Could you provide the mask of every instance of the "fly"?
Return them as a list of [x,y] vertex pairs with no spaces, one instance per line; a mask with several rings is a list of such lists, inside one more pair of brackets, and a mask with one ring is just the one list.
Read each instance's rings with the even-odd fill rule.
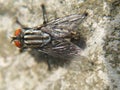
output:
[[42,25],[31,28],[27,27],[27,28],[18,21],[18,23],[24,28],[18,29],[16,30],[13,37],[12,38],[13,43],[14,41],[15,46],[21,49],[32,48],[30,49],[35,49],[46,54],[50,55],[54,57],[67,58],[72,57],[79,54],[81,50],[81,48],[79,46],[72,42],[73,40],[77,40],[76,37],[78,38],[79,36],[78,28],[77,28],[80,23],[86,18],[88,14],[86,12],[81,15],[79,14],[74,14],[60,18],[53,20],[49,22],[48,21],[46,11],[44,5],[40,5],[42,6],[43,16],[43,21],[44,21]]

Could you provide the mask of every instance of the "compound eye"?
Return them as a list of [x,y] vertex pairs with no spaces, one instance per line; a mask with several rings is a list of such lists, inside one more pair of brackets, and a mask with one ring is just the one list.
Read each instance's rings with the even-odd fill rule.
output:
[[17,29],[14,34],[15,36],[19,36],[21,33],[22,32],[21,29]]
[[21,42],[19,40],[15,40],[14,43],[16,47],[21,48],[22,46]]
[[22,46],[22,44],[20,40],[22,32],[22,30],[21,29],[17,29],[14,33],[14,36],[12,41],[14,41],[15,46],[19,48],[23,47]]

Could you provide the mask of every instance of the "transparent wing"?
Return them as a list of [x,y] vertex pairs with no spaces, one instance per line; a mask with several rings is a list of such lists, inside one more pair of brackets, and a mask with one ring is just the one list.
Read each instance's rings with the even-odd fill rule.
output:
[[87,16],[87,13],[85,13],[81,15],[79,14],[73,14],[68,16],[62,17],[64,18],[59,18],[48,23],[50,26],[50,24],[53,25],[54,24],[55,25],[59,25],[66,24],[67,25],[68,24],[69,25],[74,22],[75,24],[77,21],[80,22]]
[[49,55],[54,56],[52,57],[66,58],[70,58],[80,54],[81,49],[79,47],[72,43],[66,40],[56,40],[52,41],[52,43],[47,45],[47,46],[42,47],[42,49],[38,50],[48,54]]
[[63,37],[61,38],[67,37],[71,37],[71,34],[75,33],[73,34],[75,34],[77,29],[78,29],[79,24],[86,18],[87,14],[88,13],[85,13],[81,15],[77,14],[70,15],[62,18],[59,18],[48,23],[47,24],[46,26],[41,28],[41,30],[42,30],[50,34],[52,34],[50,35],[56,38],[60,38]]

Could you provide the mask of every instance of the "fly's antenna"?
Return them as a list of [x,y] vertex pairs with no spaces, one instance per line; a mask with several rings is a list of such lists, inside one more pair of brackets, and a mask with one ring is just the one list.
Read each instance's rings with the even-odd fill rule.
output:
[[48,21],[47,16],[46,9],[44,4],[41,4],[42,11],[43,15],[43,24],[46,24]]

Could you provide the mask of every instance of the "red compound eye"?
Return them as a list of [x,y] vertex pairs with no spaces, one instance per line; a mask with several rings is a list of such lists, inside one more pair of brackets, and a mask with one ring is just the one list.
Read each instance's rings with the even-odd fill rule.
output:
[[21,33],[21,29],[17,29],[14,34],[15,36],[19,36]]
[[22,45],[19,39],[16,38],[19,37],[20,39],[20,35],[22,31],[20,30],[22,29],[17,29],[14,34],[16,39],[14,41],[15,46],[19,48],[23,47],[22,46]]
[[15,40],[14,43],[16,47],[21,48],[22,46],[20,41],[19,40]]

